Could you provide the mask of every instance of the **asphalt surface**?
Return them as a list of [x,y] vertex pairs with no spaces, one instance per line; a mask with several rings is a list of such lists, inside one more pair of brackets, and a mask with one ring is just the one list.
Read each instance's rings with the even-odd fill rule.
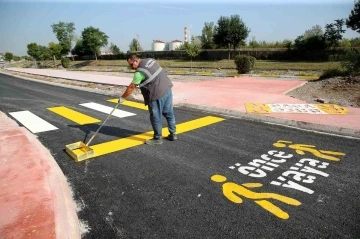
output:
[[[15,111],[28,110],[59,128],[59,130],[37,133],[39,140],[49,149],[66,176],[74,192],[74,198],[80,210],[77,214],[87,230],[83,238],[290,238],[357,238],[360,234],[359,177],[360,163],[359,140],[314,133],[268,124],[249,121],[218,115],[223,121],[180,134],[178,141],[172,142],[164,140],[164,144],[155,146],[141,145],[76,163],[64,151],[64,145],[79,141],[88,141],[100,124],[78,125],[48,110],[49,107],[65,106],[99,119],[105,119],[107,115],[84,107],[78,104],[93,102],[113,107],[108,96],[27,81],[0,74],[0,110],[8,114]],[[142,110],[125,106],[118,107],[137,115],[124,118],[111,117],[92,143],[97,144],[146,132],[151,130],[148,113]],[[294,144],[314,145],[320,151],[320,157],[307,152],[303,155],[290,148],[279,148],[272,145],[279,140],[290,141]],[[174,108],[177,124],[211,115],[205,112]],[[332,154],[324,151],[340,151],[346,155],[334,155],[328,160],[322,156]],[[212,175],[224,175],[229,183],[223,186],[222,178]],[[252,194],[245,190],[268,194]],[[335,158],[341,161],[329,160]]]

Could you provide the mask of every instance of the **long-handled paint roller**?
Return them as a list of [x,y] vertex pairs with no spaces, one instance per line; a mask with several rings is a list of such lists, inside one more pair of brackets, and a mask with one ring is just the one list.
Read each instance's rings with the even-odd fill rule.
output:
[[107,117],[105,120],[86,144],[80,141],[75,143],[70,144],[65,146],[66,150],[70,157],[74,159],[77,162],[94,157],[94,150],[92,149],[88,146],[90,143],[94,138],[102,127],[113,113],[120,103],[117,103],[113,110],[111,112]]

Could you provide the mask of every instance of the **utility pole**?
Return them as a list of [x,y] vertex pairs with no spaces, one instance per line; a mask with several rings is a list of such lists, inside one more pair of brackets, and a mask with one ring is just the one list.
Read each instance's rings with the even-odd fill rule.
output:
[[139,34],[136,34],[137,40],[136,51],[139,51]]

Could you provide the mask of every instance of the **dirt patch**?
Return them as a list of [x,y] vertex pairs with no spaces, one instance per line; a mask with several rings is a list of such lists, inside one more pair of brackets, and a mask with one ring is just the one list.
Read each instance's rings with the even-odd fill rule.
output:
[[308,82],[303,86],[296,89],[292,91],[287,94],[288,95],[306,102],[309,103],[325,103],[336,104],[342,106],[360,107],[360,76],[349,79],[348,77],[336,77],[328,79],[316,81]]

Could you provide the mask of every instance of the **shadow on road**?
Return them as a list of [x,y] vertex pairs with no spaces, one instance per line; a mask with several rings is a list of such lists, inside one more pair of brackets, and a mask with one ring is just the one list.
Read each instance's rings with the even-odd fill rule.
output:
[[[144,139],[142,138],[137,137],[134,135],[142,134],[145,132],[139,132],[121,128],[122,127],[116,127],[108,126],[104,125],[99,131],[96,137],[95,135],[96,139],[100,134],[117,137],[118,138],[124,138],[132,136],[131,139],[140,141],[144,141]],[[100,126],[99,124],[89,124],[85,125],[67,125],[70,127],[79,129],[85,133],[84,139],[83,142],[85,142],[91,138],[95,133]],[[153,134],[149,134],[150,138]]]

